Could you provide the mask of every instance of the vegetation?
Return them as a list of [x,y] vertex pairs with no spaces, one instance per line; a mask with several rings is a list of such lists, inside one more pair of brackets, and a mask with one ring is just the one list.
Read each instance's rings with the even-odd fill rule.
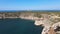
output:
[[[42,14],[50,14],[48,15],[53,14],[57,15],[57,13],[60,17],[60,12],[58,11],[59,12],[55,11],[44,10],[46,11],[43,10],[39,11],[40,10],[36,11],[38,10],[34,11],[23,11],[11,12],[0,12],[0,17],[5,16],[4,15],[6,16],[4,17],[11,17],[9,16],[15,17],[19,17],[21,15],[29,15],[34,14],[35,17],[39,17],[40,19],[41,15]],[[1,16],[1,15],[2,15],[2,16]]]

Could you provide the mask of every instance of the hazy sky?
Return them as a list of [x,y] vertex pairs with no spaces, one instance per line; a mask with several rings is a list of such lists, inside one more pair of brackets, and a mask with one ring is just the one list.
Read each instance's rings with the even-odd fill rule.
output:
[[0,10],[60,10],[60,0],[0,0]]

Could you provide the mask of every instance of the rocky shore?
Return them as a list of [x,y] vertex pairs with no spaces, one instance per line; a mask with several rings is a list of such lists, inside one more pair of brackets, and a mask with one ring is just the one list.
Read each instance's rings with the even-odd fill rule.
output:
[[[35,23],[34,23],[36,26],[38,26],[42,24],[43,26],[47,27],[45,29],[48,27],[52,24],[52,25],[58,22],[58,21],[60,21],[60,17],[59,17],[60,13],[52,13],[52,12],[3,12],[2,13],[0,12],[0,19],[6,19],[6,18],[21,18],[21,19],[35,20]],[[44,32],[44,30],[42,32],[46,33]],[[47,16],[49,16],[48,18]],[[44,19],[46,19],[44,20]],[[50,22],[50,21],[52,21]],[[47,30],[49,30],[47,29]],[[44,17],[45,17],[45,18]],[[57,19],[57,20],[56,20]],[[49,22],[49,23],[48,22]],[[60,23],[59,23],[60,24]]]

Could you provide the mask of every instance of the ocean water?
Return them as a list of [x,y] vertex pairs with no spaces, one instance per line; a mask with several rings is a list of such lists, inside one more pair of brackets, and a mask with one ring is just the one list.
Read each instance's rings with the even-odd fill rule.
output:
[[0,34],[41,34],[41,32],[43,28],[42,26],[35,26],[34,23],[36,21],[22,19],[16,18],[18,19],[0,19]]

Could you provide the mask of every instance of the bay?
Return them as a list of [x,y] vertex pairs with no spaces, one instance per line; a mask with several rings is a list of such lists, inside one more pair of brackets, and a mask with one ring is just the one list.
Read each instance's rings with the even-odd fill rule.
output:
[[35,21],[23,19],[17,18],[15,19],[0,19],[0,34],[41,34],[43,27],[42,26],[38,26],[34,25],[34,23]]

